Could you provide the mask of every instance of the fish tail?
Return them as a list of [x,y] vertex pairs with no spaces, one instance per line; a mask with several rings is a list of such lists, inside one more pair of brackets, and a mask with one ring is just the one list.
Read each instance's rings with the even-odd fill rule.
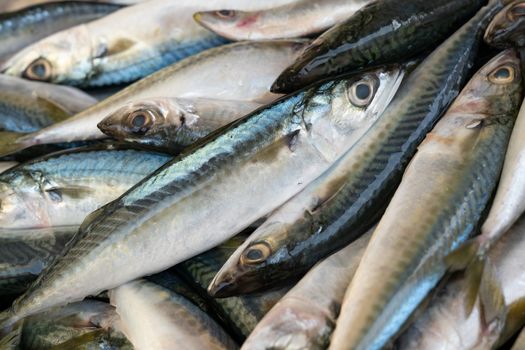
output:
[[24,137],[29,134],[25,134],[10,132],[0,132],[0,157],[7,156],[18,152],[34,144],[30,139]]

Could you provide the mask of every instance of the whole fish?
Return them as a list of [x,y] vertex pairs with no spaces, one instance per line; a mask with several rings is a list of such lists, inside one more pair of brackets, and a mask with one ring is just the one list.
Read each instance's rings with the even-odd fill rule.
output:
[[236,338],[242,342],[253,330],[257,324],[263,317],[284,294],[289,290],[288,286],[260,294],[253,294],[240,297],[234,297],[218,299],[210,297],[206,292],[207,287],[215,275],[228,258],[239,246],[243,241],[242,237],[237,236],[219,246],[179,264],[175,268],[180,274],[193,284],[198,291],[205,297],[213,309],[213,312],[218,315],[225,328],[229,330]]
[[122,6],[111,4],[96,3],[91,1],[84,1],[68,2],[62,1],[36,5],[14,12],[6,14],[0,14],[0,63],[12,55],[29,45],[54,33],[76,25],[94,20],[109,14],[121,8]]
[[522,97],[522,83],[519,59],[514,51],[509,50],[498,55],[478,71],[424,141],[405,172],[401,183],[389,204],[375,231],[352,281],[348,287],[329,349],[381,349],[389,342],[432,289],[436,286],[447,270],[448,266],[445,257],[472,235],[490,199],[500,174],[507,145]]
[[[115,328],[119,319],[114,307],[106,303],[90,300],[61,307],[53,308],[45,312],[27,318],[21,326],[0,341],[0,348],[6,349],[44,350],[49,349],[88,349],[92,350],[101,349],[133,349],[127,341],[124,335]],[[88,342],[92,342],[92,347],[82,347]],[[68,344],[77,346],[67,347]]]
[[487,29],[484,38],[486,42],[492,46],[499,48],[518,47],[522,48],[525,47],[525,3],[521,0],[516,0],[511,2],[502,10],[494,18]]
[[0,174],[0,229],[24,229],[66,226],[79,226],[88,214],[118,197],[127,190],[171,159],[170,155],[111,146],[92,146],[52,154],[29,161]]
[[302,37],[321,32],[345,20],[372,0],[325,0],[321,2],[314,0],[299,0],[292,3],[264,10],[247,12],[230,9],[215,11],[198,12],[194,16],[195,20],[206,28],[230,40],[263,40]]
[[36,131],[61,121],[94,105],[97,101],[86,93],[71,87],[61,86],[38,82],[33,82],[18,78],[0,74],[0,130],[23,133]]
[[484,282],[487,295],[482,299],[485,303],[489,301],[491,305],[482,305],[481,298],[478,298],[471,313],[465,311],[468,298],[468,278],[463,275],[455,276],[431,301],[428,307],[398,340],[399,348],[408,350],[417,349],[452,349],[456,350],[500,348],[503,344],[525,324],[525,292],[523,288],[525,281],[525,257],[523,253],[525,246],[525,217],[521,217],[491,250],[489,254],[491,262],[492,276]]
[[370,231],[351,244],[316,265],[274,306],[258,325],[243,345],[241,349],[250,350],[293,349],[327,349],[330,335],[333,331],[346,288],[350,282],[358,266],[371,235]]
[[263,105],[258,103],[246,101],[236,101],[201,98],[175,98],[157,98],[140,101],[132,102],[122,107],[107,117],[98,124],[99,129],[105,134],[118,140],[137,143],[175,151],[179,150],[208,135],[213,131],[220,128],[258,108]]
[[147,349],[167,350],[176,348],[192,350],[197,349],[237,349],[238,347],[230,337],[217,323],[201,310],[183,297],[153,283],[142,280],[138,280],[124,285],[110,291],[110,299],[120,317],[121,324],[123,332],[138,350]]
[[294,276],[301,276],[316,262],[350,243],[372,226],[382,213],[398,183],[407,164],[426,134],[445,112],[459,92],[465,81],[478,51],[479,42],[490,16],[499,9],[491,7],[483,10],[440,46],[415,69],[404,82],[390,106],[354,145],[324,175],[313,182],[301,193],[275,212],[229,260],[209,287],[210,294],[223,297],[252,291],[278,284]]
[[25,229],[17,230],[12,230],[0,229],[0,296],[4,296],[9,295],[14,296],[23,293],[32,282],[37,278],[40,273],[64,248],[78,230],[78,225],[69,226]]
[[[0,315],[3,319],[0,326],[8,326],[20,318],[52,306],[67,303],[123,284],[138,277],[161,271],[216,246],[230,238],[295,195],[331,165],[348,147],[355,127],[363,120],[382,113],[390,101],[392,87],[397,85],[400,78],[400,68],[392,67],[367,72],[360,75],[329,82],[284,98],[233,123],[227,128],[208,137],[206,141],[170,162],[115,201],[101,208],[86,218],[68,251],[55,262],[9,310]],[[363,85],[369,89],[360,88],[357,95],[356,87]]]
[[193,14],[198,11],[210,9],[227,4],[235,4],[243,9],[251,9],[265,6],[263,1],[248,2],[240,0],[220,0],[206,1],[184,0],[174,1],[153,0],[124,8],[98,20],[61,31],[39,41],[22,50],[4,63],[0,69],[7,74],[23,77],[27,79],[87,87],[93,87],[120,84],[135,81],[175,62],[209,48],[224,44],[226,40],[204,29],[193,20]]
[[296,61],[279,76],[271,88],[273,92],[288,93],[323,79],[344,73],[382,64],[396,62],[404,58],[408,58],[433,47],[445,39],[479,9],[485,1],[479,0],[461,0],[457,1],[441,0],[434,1],[420,0],[404,1],[401,7],[398,0],[377,0],[362,8],[347,20],[324,33],[310,44]]
[[97,128],[97,124],[110,114],[132,101],[158,97],[199,97],[267,103],[274,100],[279,96],[269,92],[269,88],[277,75],[292,62],[303,46],[304,41],[292,40],[288,41],[274,41],[257,43],[251,42],[233,44],[205,51],[164,69],[136,83],[70,119],[13,141],[0,139],[0,155],[6,155],[33,145],[84,140],[104,137],[103,133]]

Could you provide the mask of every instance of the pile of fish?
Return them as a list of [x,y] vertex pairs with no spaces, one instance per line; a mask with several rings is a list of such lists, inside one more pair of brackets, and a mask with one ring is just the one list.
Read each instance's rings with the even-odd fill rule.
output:
[[525,88],[525,0],[104,0],[92,1],[4,0],[0,4],[0,349],[128,349],[151,350],[184,349],[335,349],[370,350],[389,349],[525,349]]

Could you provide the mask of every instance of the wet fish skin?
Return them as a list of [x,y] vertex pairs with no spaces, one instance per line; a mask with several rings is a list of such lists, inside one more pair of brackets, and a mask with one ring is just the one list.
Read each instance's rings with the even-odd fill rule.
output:
[[370,3],[370,0],[354,0],[350,1],[340,0],[326,0],[320,3],[313,0],[300,0],[282,6],[258,11],[238,11],[233,9],[225,10],[199,12],[194,15],[195,20],[206,28],[228,39],[237,41],[244,40],[263,40],[302,37],[321,32],[345,20],[366,4]]
[[109,14],[123,7],[115,4],[96,3],[91,1],[77,2],[58,2],[34,5],[30,7],[6,14],[0,14],[0,62],[8,58],[15,53],[29,45],[54,33],[76,25],[94,20]]
[[19,164],[17,162],[9,161],[3,161],[1,162],[0,163],[0,174],[5,171]]
[[111,146],[91,146],[54,153],[22,164],[5,172],[0,175],[0,229],[24,229],[66,226],[79,226],[87,214],[118,197],[128,189],[170,160],[171,156],[159,153],[115,147]]
[[137,349],[173,349],[173,345],[177,343],[177,348],[184,349],[237,349],[238,347],[225,331],[206,314],[193,304],[184,298],[164,288],[143,280],[138,280],[126,284],[110,291],[110,299],[120,317],[123,331]]
[[[284,206],[282,212],[277,211],[274,218],[260,227],[257,233],[231,257],[209,287],[210,294],[221,297],[263,289],[304,273],[316,262],[348,244],[367,230],[378,220],[400,180],[406,166],[426,134],[446,111],[463,86],[476,57],[481,37],[490,18],[500,7],[486,8],[454,34],[419,65],[403,83],[392,103],[358,142],[350,148],[332,169],[334,173],[325,175],[309,185],[307,190],[297,196]],[[256,261],[251,261],[245,257],[251,252],[263,256]]]
[[485,1],[476,0],[456,1],[441,0],[437,1],[416,0],[404,3],[400,6],[398,0],[379,0],[371,3],[358,11],[346,21],[328,30],[310,44],[296,61],[279,76],[272,86],[271,91],[278,93],[289,93],[318,81],[347,72],[356,71],[362,68],[396,62],[434,47],[438,43],[445,39],[479,9]]
[[161,96],[190,98],[201,97],[230,100],[252,101],[259,103],[270,103],[280,96],[269,92],[269,88],[276,76],[293,61],[304,45],[303,40],[289,40],[287,41],[252,42],[231,44],[205,51],[168,67],[145,78],[83,112],[66,121],[14,140],[0,139],[0,155],[10,154],[33,145],[76,141],[101,138],[105,135],[97,128],[97,124],[110,114],[131,101],[157,97]]
[[62,252],[66,243],[70,241],[78,230],[78,226],[32,229],[22,230],[10,230],[0,229],[0,296],[14,296],[23,293],[27,288],[37,277],[42,270],[58,255]]
[[79,90],[71,87],[61,86],[38,82],[33,82],[18,78],[5,75],[0,75],[0,129],[12,132],[25,133],[37,131],[43,128],[64,120],[75,114],[80,112],[92,106],[97,102],[94,98]]
[[[8,327],[21,318],[52,306],[68,303],[119,285],[138,277],[161,271],[211,248],[232,237],[297,193],[333,163],[349,146],[345,143],[351,136],[354,123],[384,110],[388,104],[389,92],[399,78],[399,68],[384,68],[357,76],[330,82],[282,99],[239,120],[169,163],[138,184],[117,200],[101,208],[88,216],[66,252],[47,269],[24,295],[15,302],[10,310],[3,313],[1,328]],[[361,84],[364,78],[376,80],[379,84],[374,86],[376,93],[359,108],[348,101],[355,93],[355,84]],[[111,268],[100,264],[111,260]],[[212,236],[198,233],[214,231]],[[202,223],[213,225],[206,228]]]
[[309,271],[266,315],[243,344],[242,349],[247,350],[282,349],[324,349],[328,347],[330,335],[333,331],[346,288],[350,282],[358,266],[365,249],[371,236],[372,230],[354,242],[320,262]]
[[227,43],[227,40],[216,35],[199,26],[193,19],[193,14],[200,10],[206,10],[226,3],[238,6],[243,9],[259,8],[266,6],[264,1],[247,2],[240,0],[225,0],[203,1],[182,0],[174,2],[162,0],[154,0],[127,7],[98,20],[70,28],[54,34],[22,50],[2,65],[1,70],[9,75],[22,76],[28,79],[88,87],[96,87],[133,82],[155,72],[164,67],[207,49]]
[[226,330],[230,330],[230,333],[235,335],[236,340],[243,342],[263,317],[284,294],[289,290],[289,286],[259,294],[253,294],[240,297],[234,297],[218,299],[210,296],[205,290],[215,275],[228,258],[243,242],[244,238],[239,235],[217,247],[176,265],[175,269],[184,277],[195,286],[195,287],[207,300],[213,309],[213,313],[218,315],[221,322]]
[[446,113],[419,147],[417,153],[406,170],[401,183],[374,233],[352,282],[348,287],[335,331],[329,349],[380,349],[391,340],[418,306],[444,275],[448,267],[445,258],[472,235],[488,204],[500,174],[507,145],[522,97],[522,83],[519,59],[514,51],[506,51],[497,56],[483,67],[470,81]]
[[[12,12],[19,11],[25,8],[37,5],[51,3],[57,0],[3,0],[0,6],[0,13],[8,12]],[[141,2],[147,0],[87,0],[89,1],[95,3],[104,3],[125,5],[129,5]],[[86,0],[68,0],[68,2],[85,2]]]
[[502,10],[496,15],[488,27],[485,34],[484,39],[490,45],[498,48],[521,47],[525,47],[525,31],[523,30],[525,23],[525,18],[523,14],[525,10],[525,2],[518,0],[511,2]]
[[504,300],[503,308],[496,309],[496,316],[500,318],[499,325],[492,319],[483,322],[484,312],[478,297],[471,313],[465,313],[469,287],[467,277],[463,275],[458,275],[439,292],[421,316],[403,333],[398,342],[399,348],[408,350],[419,349],[442,349],[446,346],[451,349],[499,348],[517,332],[525,323],[523,308],[525,294],[522,287],[525,280],[524,268],[525,262],[523,257],[525,226],[525,217],[521,217],[512,227],[494,246],[489,253],[492,269],[499,285],[500,290],[490,290],[491,294],[502,293]]
[[200,98],[155,98],[142,101],[132,102],[114,112],[98,124],[98,128],[107,135],[121,141],[132,142],[172,151],[179,151],[216,130],[263,106],[259,103]]

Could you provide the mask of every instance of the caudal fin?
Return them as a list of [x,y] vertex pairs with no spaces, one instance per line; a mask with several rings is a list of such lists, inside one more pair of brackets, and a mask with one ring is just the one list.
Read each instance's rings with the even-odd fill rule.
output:
[[7,156],[16,153],[25,149],[33,144],[25,137],[29,134],[25,134],[10,132],[2,131],[0,134],[0,157]]

